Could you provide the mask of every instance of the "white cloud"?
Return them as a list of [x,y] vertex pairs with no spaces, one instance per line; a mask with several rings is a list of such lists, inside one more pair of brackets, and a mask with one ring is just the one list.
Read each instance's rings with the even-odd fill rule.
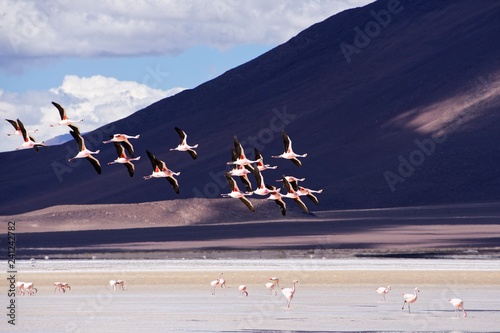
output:
[[[80,77],[68,74],[64,79],[61,85],[48,91],[30,91],[22,93],[13,93],[0,90],[0,114],[3,119],[20,119],[28,130],[38,129],[38,132],[32,135],[40,142],[60,135],[69,133],[67,127],[49,127],[59,120],[59,114],[56,108],[52,105],[51,101],[59,102],[65,108],[70,119],[85,119],[77,125],[83,133],[127,116],[159,100],[177,93],[183,90],[182,88],[175,88],[168,90],[153,89],[145,85],[130,81],[120,81],[114,78],[97,75],[90,77]],[[22,144],[22,139],[18,136],[7,137],[6,134],[13,132],[13,128],[7,121],[1,121],[0,126],[0,134],[5,137],[0,140],[0,151],[13,150]]]
[[26,57],[36,58],[59,57],[87,57],[109,55],[126,56],[160,54],[175,54],[196,45],[205,45],[218,48],[228,48],[238,44],[267,44],[276,45],[284,42],[309,26],[345,9],[364,5],[372,0],[309,0],[305,1],[287,0],[225,0],[203,1],[169,0],[148,1],[124,0],[83,1],[57,0],[42,1],[30,0],[7,0],[0,3],[0,54],[3,58],[4,68],[11,61]]

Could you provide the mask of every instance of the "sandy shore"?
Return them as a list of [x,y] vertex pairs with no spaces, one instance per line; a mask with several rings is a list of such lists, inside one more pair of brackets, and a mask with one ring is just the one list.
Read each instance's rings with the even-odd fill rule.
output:
[[[441,260],[395,259],[387,260],[368,259],[362,260],[202,260],[123,261],[119,260],[103,261],[36,261],[34,268],[27,262],[20,262],[16,279],[34,282],[39,290],[34,296],[17,296],[17,328],[8,332],[128,332],[157,331],[180,332],[232,332],[359,331],[444,331],[491,332],[500,327],[500,304],[495,300],[500,298],[500,268],[495,260]],[[290,309],[284,307],[286,301],[283,295],[271,296],[264,286],[270,276],[279,276],[281,287],[290,287],[292,280],[298,279],[297,290]],[[402,293],[412,292],[417,285],[420,289],[418,301],[412,305],[411,313],[402,310]],[[456,297],[463,298],[469,317],[456,318],[448,299]],[[224,289],[217,288],[215,297],[211,295],[210,283],[222,271],[228,287]],[[67,281],[73,289],[64,294],[55,292],[52,284],[56,281]],[[108,282],[111,279],[125,279],[125,291],[112,292]],[[384,303],[374,288],[389,284],[393,287]],[[239,296],[238,287],[245,283],[249,292],[249,297]],[[2,279],[0,284],[5,290],[6,280]],[[3,302],[7,304],[6,293],[2,293]],[[1,328],[9,328],[2,322]]]

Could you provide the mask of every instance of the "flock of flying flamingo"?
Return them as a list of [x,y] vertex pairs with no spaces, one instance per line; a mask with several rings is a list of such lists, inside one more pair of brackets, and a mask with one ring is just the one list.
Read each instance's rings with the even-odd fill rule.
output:
[[[262,154],[254,147],[255,160],[248,159],[242,146],[235,135],[233,142],[234,147],[231,151],[232,160],[226,164],[233,166],[229,172],[225,172],[225,176],[232,192],[221,195],[241,200],[251,211],[255,212],[254,206],[246,197],[252,195],[267,196],[265,199],[274,201],[279,207],[282,215],[286,215],[287,207],[283,198],[292,199],[303,210],[309,214],[309,210],[300,197],[305,196],[318,206],[319,202],[315,193],[322,193],[322,189],[314,190],[298,185],[306,179],[283,175],[277,182],[282,182],[287,193],[280,193],[281,189],[266,183],[262,174],[264,170],[278,168],[264,163]],[[67,126],[78,147],[78,153],[67,161],[84,158],[88,160],[98,174],[102,173],[101,162],[94,156],[100,153],[100,150],[92,151],[87,148],[83,137],[79,129],[75,124],[83,121],[83,119],[73,120],[69,119],[65,109],[59,103],[51,102],[58,111],[60,120],[49,126]],[[104,140],[103,144],[114,143],[117,155],[116,159],[107,163],[108,165],[121,164],[125,166],[130,177],[134,176],[135,168],[133,162],[140,160],[140,156],[136,157],[133,146],[128,139],[139,139],[140,135],[128,135],[119,133],[110,136],[110,140]],[[154,178],[166,178],[176,193],[179,194],[179,184],[176,178],[181,173],[170,170],[165,162],[155,156],[150,150],[146,150],[149,159],[153,170],[151,174],[143,177],[145,181]],[[20,120],[5,119],[14,127],[15,131],[7,135],[21,135],[24,142],[15,150],[32,148],[38,151],[40,147],[47,146],[44,142],[37,142],[31,134],[38,130],[28,131]],[[282,135],[284,146],[284,152],[270,157],[287,159],[300,168],[303,164],[298,158],[305,158],[308,154],[296,154],[292,148],[292,139],[282,130]],[[187,143],[187,135],[182,129],[174,127],[179,136],[179,145],[169,150],[187,152],[193,159],[197,159],[197,153],[198,143],[192,146]],[[241,191],[233,177],[238,177],[247,191]],[[252,189],[252,184],[247,174],[253,174],[256,184],[256,190]]]
[[[295,294],[298,281],[294,280],[291,288],[281,288],[279,285],[279,277],[269,277],[270,282],[265,283],[264,285],[267,290],[269,295],[274,296],[278,295],[276,289],[279,289],[286,298],[286,309],[290,308],[291,302]],[[38,292],[33,283],[17,281],[16,284],[16,291],[22,295],[33,295]],[[217,287],[223,288],[227,288],[226,280],[222,278],[223,273],[221,272],[216,279],[210,282],[211,288],[211,295],[215,295]],[[413,294],[403,294],[403,304],[402,311],[407,304],[409,314],[410,312],[410,304],[417,302],[417,294],[420,290],[416,287]],[[463,300],[457,298],[449,299],[449,303],[454,307],[456,316],[459,316],[458,310],[463,311],[463,317],[467,317],[467,313],[465,309]],[[54,292],[57,290],[63,293],[67,290],[71,290],[71,286],[66,282],[56,282],[52,284],[55,286]],[[125,282],[122,280],[110,280],[109,282],[115,293],[118,289],[124,291],[124,286]],[[381,301],[386,301],[385,295],[391,290],[391,286],[386,287],[381,287],[374,289],[378,294],[382,296]],[[239,293],[239,296],[247,297],[249,294],[245,285],[239,285],[238,289]]]

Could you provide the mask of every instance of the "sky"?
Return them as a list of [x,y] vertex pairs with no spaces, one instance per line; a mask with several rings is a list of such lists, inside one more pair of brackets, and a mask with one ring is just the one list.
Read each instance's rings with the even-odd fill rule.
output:
[[[374,0],[113,0],[90,1],[70,0],[1,0],[0,5],[0,116],[4,119],[20,119],[28,130],[38,130],[32,135],[38,141],[44,141],[68,133],[68,129],[61,126],[49,127],[59,120],[58,110],[50,103],[56,101],[65,108],[70,119],[85,119],[77,125],[83,133],[127,116],[157,101],[186,89],[193,88],[222,74],[226,71],[253,59],[290,39],[308,27],[348,8],[364,6]],[[0,152],[13,150],[22,144],[22,137],[7,136],[15,129],[5,120],[0,125]]]

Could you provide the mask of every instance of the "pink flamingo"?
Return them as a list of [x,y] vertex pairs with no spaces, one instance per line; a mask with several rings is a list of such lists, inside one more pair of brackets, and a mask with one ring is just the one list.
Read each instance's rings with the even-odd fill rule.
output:
[[84,119],[74,120],[68,119],[65,109],[62,106],[55,102],[52,102],[53,105],[58,109],[60,116],[61,120],[54,124],[49,125],[52,127],[59,125],[61,125],[61,126],[73,124],[77,122],[82,122],[83,120]]
[[108,166],[109,165],[117,163],[123,164],[127,169],[131,178],[134,174],[135,167],[132,162],[132,161],[136,161],[140,159],[140,156],[136,158],[132,158],[128,157],[125,153],[125,149],[124,148],[120,143],[114,142],[114,145],[118,156],[114,161],[110,162],[108,162]]
[[249,192],[244,193],[240,191],[236,183],[229,173],[225,172],[225,175],[229,185],[231,189],[231,192],[226,194],[221,194],[223,198],[224,197],[229,197],[238,199],[244,203],[250,210],[250,211],[255,212],[255,210],[252,204],[245,196],[251,195],[253,193]]
[[60,293],[62,291],[64,294],[66,290],[67,289],[71,290],[71,288],[69,284],[65,282],[56,282],[52,284],[55,286],[54,293],[57,290],[59,290]]
[[38,152],[38,148],[42,146],[47,146],[42,142],[36,142],[34,138],[28,135],[28,133],[25,128],[22,122],[18,119],[17,118],[17,122],[23,137],[24,141],[24,143],[15,150],[34,148],[36,152],[37,150]]
[[220,273],[217,279],[212,281],[211,281],[210,285],[211,284],[212,295],[215,295],[215,291],[216,287],[220,284],[221,276],[222,275],[224,274],[222,273]]
[[22,294],[23,296],[25,291],[26,292],[30,295],[37,293],[37,288],[35,288],[33,283],[31,282],[24,282],[23,285],[23,290]]
[[276,166],[271,166],[268,164],[264,164],[263,159],[263,157],[259,150],[256,148],[254,148],[255,156],[258,162],[257,163],[257,167],[259,171],[263,171],[269,169],[275,169],[278,167]]
[[120,290],[124,291],[124,281],[122,280],[110,280],[110,284],[113,288],[114,293],[117,289]]
[[303,203],[298,194],[292,187],[288,181],[286,179],[283,175],[282,180],[286,189],[288,193],[284,194],[286,195],[281,195],[284,197],[293,199],[296,204],[300,207],[307,213],[309,213],[307,206]]
[[248,291],[247,293],[246,287],[245,285],[241,285],[239,286],[240,296],[248,296]]
[[383,301],[386,301],[385,296],[391,289],[391,286],[387,286],[389,287],[380,287],[376,289],[375,289],[378,294],[383,296]]
[[75,160],[73,159],[83,158],[87,159],[92,165],[99,175],[101,173],[101,167],[100,163],[96,158],[91,155],[94,154],[99,154],[100,150],[95,151],[91,151],[86,148],[84,139],[81,135],[79,130],[77,126],[71,125],[67,125],[72,129],[70,133],[73,137],[77,143],[79,151],[77,155],[69,159],[68,158],[68,162]]
[[[265,198],[265,200],[273,200],[280,208],[281,212],[283,216],[286,216],[286,203],[283,201],[282,196],[278,191],[276,191],[278,192],[270,193],[269,197]],[[276,190],[276,187],[272,186],[267,187],[271,190]]]
[[322,193],[323,191],[322,189],[318,190],[314,190],[310,189],[300,186],[298,186],[296,190],[297,194],[300,196],[307,196],[311,201],[317,205],[319,205],[319,202],[317,198],[313,193]]
[[455,299],[450,299],[449,302],[453,305],[455,309],[455,312],[457,315],[458,318],[459,316],[458,310],[461,309],[463,312],[463,316],[464,318],[467,317],[467,313],[465,309],[464,310],[464,305],[462,300],[457,298],[453,298]]
[[[237,165],[239,164],[234,164],[233,167],[234,168],[229,171],[230,176],[240,177],[240,179],[244,185],[246,190],[250,192],[252,191],[252,186],[247,174],[251,173],[252,168],[247,165],[248,166]],[[234,149],[232,149],[232,161],[236,161],[238,157],[238,155]]]
[[274,291],[274,296],[278,295],[275,289],[276,285],[279,289],[279,279],[276,277],[270,277],[272,278],[268,278],[273,282],[269,282],[265,284],[265,287],[269,290],[269,294],[273,295],[272,294]]
[[246,166],[248,167],[250,171],[254,169],[253,168],[250,164],[258,162],[260,160],[249,160],[246,156],[244,150],[241,145],[236,136],[235,136],[233,140],[234,141],[234,145],[237,156],[236,160],[229,162],[227,162],[228,165],[232,165],[236,164],[242,166]]
[[291,288],[281,288],[281,290],[284,296],[286,297],[287,301],[286,308],[290,308],[290,304],[292,299],[293,299],[296,289],[295,288],[295,284],[299,282],[296,280],[294,280],[293,283],[293,287]]
[[187,151],[193,159],[197,159],[197,154],[195,150],[194,149],[198,147],[198,143],[193,146],[188,145],[187,142],[187,134],[181,129],[177,127],[175,127],[175,129],[180,137],[180,141],[179,145],[175,148],[171,148],[170,151],[175,151],[173,150],[182,151]]
[[266,185],[263,177],[259,169],[255,168],[253,171],[253,173],[255,177],[257,185],[257,189],[252,192],[255,194],[260,195],[262,196],[273,193],[278,193],[280,190],[267,185]]
[[297,154],[293,152],[292,146],[292,142],[288,135],[283,131],[282,130],[282,134],[284,145],[284,152],[281,154],[277,156],[270,156],[273,158],[282,158],[291,160],[296,166],[301,167],[302,165],[301,161],[296,157],[303,157],[303,158],[307,156],[307,153],[303,154]]
[[176,193],[179,194],[179,187],[177,179],[173,176],[179,176],[181,172],[174,172],[166,167],[165,162],[157,158],[147,149],[147,154],[151,162],[153,169],[153,171],[151,175],[146,176],[142,177],[146,180],[153,178],[166,178],[173,188]]
[[408,303],[408,310],[410,314],[410,304],[416,302],[417,298],[417,294],[419,291],[418,287],[414,289],[414,294],[403,294],[404,301],[402,309],[404,309],[406,303],[407,305]]
[[[10,133],[6,134],[9,136],[14,135],[22,135],[22,133],[21,128],[16,120],[5,119],[14,127],[15,131],[14,133]],[[27,131],[27,133],[34,133],[38,131],[38,129],[36,129],[32,131]]]
[[133,146],[129,141],[130,138],[137,139],[141,136],[140,135],[130,136],[131,135],[121,134],[115,134],[109,137],[112,139],[101,142],[104,144],[111,143],[111,142],[116,143],[121,143],[127,151],[131,157],[135,157]]

